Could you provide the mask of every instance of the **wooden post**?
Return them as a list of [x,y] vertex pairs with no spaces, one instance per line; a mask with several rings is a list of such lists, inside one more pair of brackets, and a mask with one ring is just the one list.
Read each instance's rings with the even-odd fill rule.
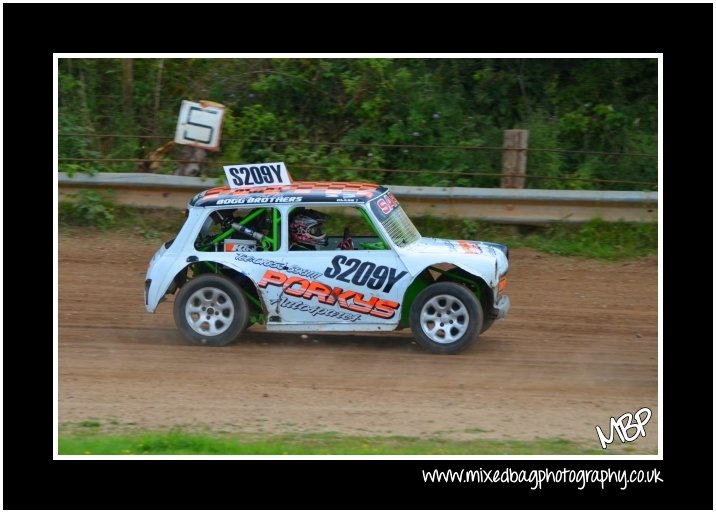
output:
[[174,174],[180,176],[199,176],[206,166],[205,160],[207,156],[207,151],[202,148],[187,145],[183,145],[180,151],[179,163]]
[[525,181],[528,141],[528,136],[529,132],[526,130],[507,130],[504,132],[503,155],[503,160],[501,186],[503,188],[524,188]]

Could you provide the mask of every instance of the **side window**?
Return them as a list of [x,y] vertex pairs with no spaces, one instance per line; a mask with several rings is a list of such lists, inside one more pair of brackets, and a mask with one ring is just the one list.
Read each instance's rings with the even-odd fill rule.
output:
[[204,223],[195,242],[195,247],[198,251],[219,252],[238,252],[277,251],[280,247],[280,228],[281,218],[280,213],[276,208],[236,208],[216,210],[210,213]]
[[383,240],[366,211],[358,206],[320,206],[314,207],[295,207],[289,211],[289,251],[308,250],[329,251],[342,250],[386,250],[390,248]]

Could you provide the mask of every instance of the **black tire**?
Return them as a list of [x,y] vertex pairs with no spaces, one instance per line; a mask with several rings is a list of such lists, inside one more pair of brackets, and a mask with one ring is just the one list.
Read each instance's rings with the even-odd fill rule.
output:
[[410,327],[417,341],[420,345],[434,353],[445,354],[456,354],[468,347],[478,337],[482,327],[483,317],[483,311],[478,299],[466,286],[453,282],[440,282],[428,286],[418,294],[410,308]]
[[236,284],[226,277],[215,274],[203,274],[187,282],[180,290],[175,300],[174,311],[175,322],[179,330],[186,339],[193,343],[211,346],[224,346],[234,341],[246,328],[248,321],[249,311],[246,299]]
[[483,324],[480,333],[481,334],[488,330],[491,327],[495,320],[495,318],[489,317],[491,318],[487,318],[483,316]]

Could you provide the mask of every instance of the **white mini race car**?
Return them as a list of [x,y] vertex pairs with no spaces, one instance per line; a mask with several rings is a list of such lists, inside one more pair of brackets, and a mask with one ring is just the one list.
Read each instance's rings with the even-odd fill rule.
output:
[[[169,293],[175,294],[174,317],[178,329],[190,342],[221,347],[237,339],[250,324],[265,324],[267,330],[302,333],[324,331],[386,331],[410,328],[419,344],[436,353],[453,354],[466,348],[497,319],[507,316],[511,303],[505,292],[508,268],[508,248],[496,243],[422,237],[388,188],[374,184],[342,182],[281,182],[277,174],[255,172],[235,181],[230,187],[216,187],[197,194],[189,201],[186,220],[176,238],[162,245],[150,261],[145,283],[145,306],[152,313]],[[261,171],[262,165],[250,165]]]

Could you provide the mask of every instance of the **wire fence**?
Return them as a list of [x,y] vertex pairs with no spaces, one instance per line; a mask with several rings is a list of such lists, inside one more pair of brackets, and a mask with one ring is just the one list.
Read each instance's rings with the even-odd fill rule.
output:
[[[289,168],[327,172],[333,180],[346,179],[353,180],[357,178],[376,182],[376,173],[383,179],[399,178],[395,184],[402,182],[413,185],[435,185],[435,177],[456,177],[462,180],[455,185],[470,186],[478,180],[490,180],[495,186],[499,186],[499,180],[505,177],[522,177],[527,179],[529,184],[546,184],[550,187],[565,189],[573,188],[584,189],[589,183],[600,189],[607,185],[614,188],[657,190],[658,182],[653,180],[586,177],[573,173],[559,175],[528,171],[527,176],[495,171],[457,171],[422,169],[398,169],[382,167],[349,166],[332,164],[291,163]],[[62,151],[64,139],[73,138],[78,140],[99,139],[110,141],[117,139],[131,139],[143,141],[160,140],[166,143],[173,141],[166,136],[155,135],[107,134],[66,132],[59,133],[62,156],[58,158],[61,171],[102,171],[149,172],[161,174],[174,174],[179,165],[198,164],[206,176],[219,176],[223,173],[222,166],[238,163],[217,158],[218,154],[212,153],[205,159],[189,159],[157,157],[147,148],[141,147],[142,157],[109,155],[86,156],[88,152],[85,147],[83,156],[71,156],[72,151]],[[443,150],[473,152],[503,152],[506,148],[502,146],[465,145],[403,144],[362,143],[238,138],[222,138],[222,143],[235,143],[263,145],[267,147],[290,146],[338,147],[350,149],[426,150]],[[656,176],[656,154],[632,152],[613,152],[551,148],[524,148],[526,154],[559,154],[577,156],[603,157],[607,159],[633,158],[646,159],[651,163],[644,167],[653,168],[652,176]]]
[[[481,145],[473,146],[447,145],[392,144],[370,143],[357,143],[289,140],[261,139],[233,138],[222,138],[223,142],[233,142],[267,144],[302,145],[332,146],[345,147],[368,147],[391,148],[422,149],[450,149],[472,151],[504,151],[504,146],[485,146]],[[542,152],[565,153],[592,155],[600,155],[658,158],[656,154],[630,152],[611,152],[580,150],[569,150],[557,148],[528,148],[527,152]],[[154,139],[167,140],[167,136],[146,135],[108,134],[80,133],[60,133],[59,137],[78,137],[144,139]]]

